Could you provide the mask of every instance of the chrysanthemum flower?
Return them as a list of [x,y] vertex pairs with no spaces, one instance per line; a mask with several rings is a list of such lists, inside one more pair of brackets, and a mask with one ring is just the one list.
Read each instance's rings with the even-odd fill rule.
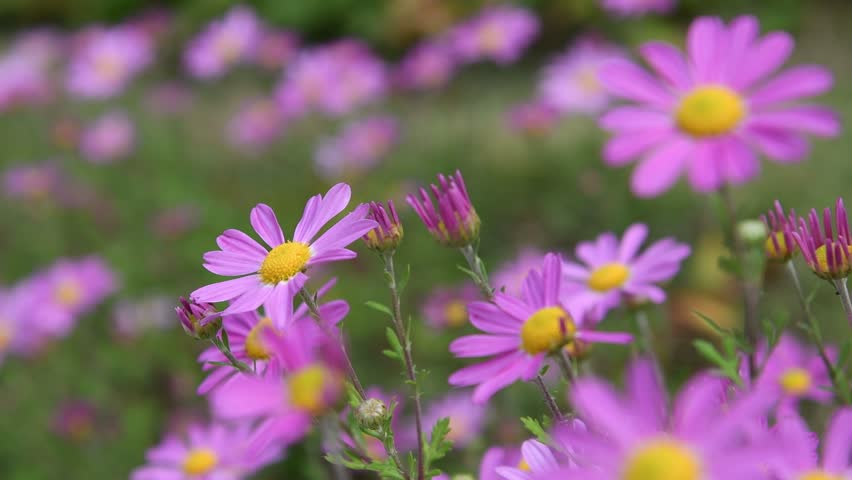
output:
[[68,91],[81,97],[90,98],[105,98],[113,96],[123,91],[133,77],[146,68],[153,58],[153,49],[149,39],[142,32],[130,27],[116,27],[108,30],[94,30],[84,33],[83,44],[79,51],[75,52],[68,69],[66,84]]
[[[324,327],[322,329],[309,314],[307,306],[302,303],[293,313],[288,307],[284,310],[287,314],[286,318],[272,319],[255,311],[223,316],[223,328],[228,334],[231,352],[236,359],[253,367],[256,372],[264,374],[269,361],[276,361],[264,340],[265,332],[282,334],[288,330],[291,324],[299,324],[303,342],[311,348],[322,343],[329,332],[336,332],[336,325],[348,314],[349,306],[345,300],[337,300],[319,305],[320,312]],[[237,370],[230,366],[215,365],[209,362],[225,362],[229,360],[215,347],[210,347],[199,355],[198,361],[204,364],[203,370],[209,373],[197,390],[198,395],[205,395],[237,375]],[[320,297],[329,290],[334,282],[329,282],[317,291]]]
[[660,479],[695,480],[753,480],[762,476],[766,469],[765,446],[749,444],[744,434],[747,427],[771,408],[774,396],[755,391],[733,402],[724,403],[724,382],[717,377],[701,374],[686,385],[677,397],[671,410],[667,409],[667,395],[650,361],[641,358],[630,366],[627,373],[625,395],[617,393],[607,383],[595,378],[582,378],[574,383],[569,394],[579,418],[587,424],[590,431],[575,430],[563,433],[563,438],[576,448],[571,458],[576,464],[565,466],[555,473],[536,476],[536,480],[637,480]]
[[389,200],[387,203],[387,210],[380,202],[371,202],[369,217],[377,222],[377,227],[369,231],[363,238],[368,248],[381,252],[391,251],[397,248],[401,242],[404,235],[404,230],[397,213],[393,201]]
[[340,402],[344,387],[343,353],[336,338],[324,337],[325,342],[319,345],[305,343],[302,323],[292,324],[284,335],[277,335],[274,331],[264,330],[262,334],[263,345],[274,359],[263,374],[239,374],[215,390],[210,397],[212,409],[218,417],[228,419],[261,420],[258,445],[279,441],[287,444],[299,440],[310,430],[313,418],[326,413]]
[[837,279],[847,277],[852,271],[852,240],[849,229],[847,215],[842,198],[838,198],[836,203],[834,225],[837,231],[835,236],[832,226],[832,213],[830,208],[824,208],[822,220],[824,231],[820,228],[820,219],[816,210],[812,209],[808,217],[808,222],[799,217],[799,229],[792,234],[798,245],[807,264],[816,275],[825,279]]
[[773,76],[793,51],[793,39],[784,32],[773,32],[758,38],[759,23],[755,17],[742,16],[725,25],[720,18],[701,17],[692,23],[687,38],[687,58],[672,45],[652,41],[640,47],[640,53],[656,74],[657,79],[630,61],[613,61],[601,69],[600,79],[609,92],[638,104],[614,108],[602,117],[600,125],[616,134],[604,149],[604,158],[609,165],[618,166],[642,156],[632,179],[632,191],[646,198],[666,191],[684,172],[695,191],[713,191],[728,183],[739,184],[754,178],[759,170],[758,152],[778,162],[787,163],[801,160],[809,149],[805,134],[834,137],[840,130],[839,120],[831,110],[812,104],[794,104],[797,100],[825,93],[833,83],[832,74],[820,66],[798,66]]
[[206,79],[218,77],[224,74],[235,64],[249,60],[252,56],[259,40],[260,30],[260,23],[253,11],[245,6],[239,6],[230,10],[222,19],[214,21],[190,43],[185,53],[184,60],[186,67],[194,77]]
[[764,247],[767,257],[773,260],[784,261],[790,260],[798,251],[798,247],[794,241],[793,233],[797,228],[797,217],[794,210],[790,209],[789,213],[785,213],[780,201],[776,200],[774,204],[774,210],[769,210],[767,214],[760,217],[769,231],[769,237],[766,239]]
[[42,333],[37,325],[30,325],[29,323],[39,299],[30,282],[24,281],[9,288],[0,288],[0,364],[9,354],[20,355],[27,355],[36,351],[42,342]]
[[395,73],[396,83],[403,88],[410,89],[427,90],[440,88],[447,84],[455,72],[457,64],[454,54],[446,41],[433,41],[422,43],[414,47],[401,61]]
[[542,268],[531,271],[528,275],[520,298],[495,292],[493,303],[475,301],[467,306],[471,323],[487,334],[463,336],[450,345],[450,351],[460,358],[494,356],[491,360],[461,369],[449,377],[449,382],[456,386],[478,385],[474,392],[473,401],[478,404],[484,403],[497,391],[518,380],[529,380],[535,377],[548,355],[577,342],[590,343],[630,343],[630,334],[594,331],[588,317],[584,312],[562,303],[560,294],[563,274],[562,261],[558,255],[551,253],[545,257]]
[[[763,365],[756,383],[758,388],[763,388],[767,391],[775,391],[782,400],[781,406],[788,408],[797,406],[799,400],[804,398],[823,403],[829,402],[833,396],[831,390],[832,382],[824,364],[817,351],[803,345],[791,335],[785,334],[781,338],[768,357],[766,357],[766,344],[759,346],[757,354],[758,364]],[[830,358],[836,356],[833,348],[828,354]],[[747,361],[742,363],[747,369]],[[749,378],[747,374],[742,378]]]
[[105,114],[97,119],[83,131],[80,141],[80,150],[83,157],[92,163],[101,164],[112,163],[126,157],[133,150],[135,139],[135,128],[130,118],[126,113],[119,111],[113,111]]
[[[457,328],[466,325],[468,321],[467,304],[481,298],[479,289],[470,282],[456,287],[438,287],[433,290],[426,299],[422,308],[422,315],[428,325],[436,329]],[[541,266],[540,260],[536,266]]]
[[244,276],[199,288],[190,295],[198,302],[232,301],[224,313],[231,314],[256,310],[261,304],[272,318],[285,318],[284,310],[303,286],[308,278],[304,271],[311,266],[355,258],[357,253],[344,248],[376,226],[376,222],[365,218],[368,211],[368,205],[361,205],[318,237],[319,231],[348,205],[351,195],[350,187],[345,184],[336,184],[324,196],[316,195],[307,202],[302,218],[296,227],[292,241],[286,240],[273,210],[265,204],[259,204],[251,212],[251,224],[255,231],[268,246],[269,251],[240,230],[228,229],[216,239],[221,250],[208,252],[204,255],[205,267],[214,274],[229,276]]
[[656,284],[669,280],[677,274],[682,260],[690,254],[690,247],[671,238],[665,238],[654,243],[640,255],[639,250],[647,236],[648,228],[643,224],[633,224],[625,232],[620,243],[614,233],[604,233],[593,242],[582,242],[577,245],[575,253],[581,263],[566,261],[563,267],[563,292],[566,302],[583,308],[596,310],[600,316],[610,309],[615,308],[625,300],[661,303],[665,300],[665,292]]
[[399,140],[400,130],[399,122],[394,117],[382,115],[365,118],[347,124],[337,136],[324,139],[318,146],[315,153],[314,160],[319,174],[326,178],[338,178],[362,174],[377,166],[388,155]]
[[214,423],[208,426],[194,425],[189,426],[185,439],[175,434],[168,434],[161,443],[147,452],[146,457],[148,464],[133,471],[130,476],[131,480],[197,480],[201,479],[232,480],[243,480],[261,468],[282,458],[283,452],[280,445],[272,444],[260,449],[252,448],[253,439],[256,434],[247,424],[230,427],[223,424]]
[[639,16],[651,13],[661,14],[667,13],[673,9],[677,0],[600,0],[601,6],[606,10],[616,15],[623,16]]
[[498,6],[485,9],[473,18],[456,27],[451,36],[456,53],[461,59],[467,62],[475,62],[485,59],[489,59],[501,65],[506,65],[517,61],[538,33],[539,29],[539,22],[537,17],[526,9],[509,6]]
[[[806,423],[796,414],[787,415],[779,419],[776,429],[780,450],[773,463],[772,470],[777,480],[842,480],[847,478],[852,467],[852,442],[852,409],[845,407],[838,409],[831,418],[824,437],[821,443],[815,434],[809,430]],[[821,444],[822,456],[818,455],[817,448]]]
[[480,227],[480,220],[469,197],[464,181],[460,171],[456,171],[455,175],[450,176],[438,175],[438,185],[431,185],[430,188],[435,198],[436,206],[424,188],[420,188],[419,196],[411,194],[406,196],[406,201],[416,212],[435,239],[445,246],[462,247],[469,246],[478,239]]
[[497,467],[513,466],[523,470],[526,468],[526,463],[522,457],[520,448],[516,446],[511,447],[491,447],[484,453],[479,467],[478,480],[505,480],[502,476],[497,473]]
[[563,54],[552,61],[544,70],[538,86],[538,96],[540,101],[563,113],[579,113],[591,115],[597,115],[609,106],[613,96],[603,87],[599,79],[599,71],[607,62],[625,58],[625,53],[614,46],[596,38],[589,37],[580,39]]

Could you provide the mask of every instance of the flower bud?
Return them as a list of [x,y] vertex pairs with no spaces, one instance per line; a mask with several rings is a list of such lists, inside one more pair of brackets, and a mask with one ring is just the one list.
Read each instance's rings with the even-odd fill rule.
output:
[[403,228],[392,201],[387,201],[387,210],[381,203],[375,202],[370,202],[370,211],[368,217],[378,223],[377,227],[367,233],[363,238],[368,247],[373,250],[380,252],[391,251],[396,249],[402,241],[403,235]]
[[180,305],[175,308],[178,317],[186,333],[194,338],[202,340],[207,340],[215,337],[221,328],[222,324],[222,319],[220,313],[216,310],[214,306],[208,303],[201,303],[181,297],[180,300]]
[[355,416],[360,425],[365,428],[373,429],[379,427],[383,422],[387,415],[387,408],[382,401],[374,398],[370,398],[361,403],[356,410]]
[[768,232],[766,226],[762,221],[754,219],[740,221],[737,225],[736,235],[747,245],[756,247],[758,246],[762,247],[767,239]]
[[799,250],[798,246],[794,240],[793,234],[796,229],[797,223],[795,212],[791,209],[787,214],[780,203],[777,199],[774,203],[774,208],[768,211],[766,215],[762,215],[761,218],[769,232],[764,236],[764,250],[768,259],[783,262],[789,261]]
[[430,186],[435,201],[434,203],[425,189],[421,188],[418,195],[408,195],[405,200],[414,209],[434,238],[444,245],[459,248],[471,245],[478,239],[480,230],[480,220],[472,204],[465,186],[461,173],[457,171],[454,176],[446,177],[442,175],[438,176],[439,184]]

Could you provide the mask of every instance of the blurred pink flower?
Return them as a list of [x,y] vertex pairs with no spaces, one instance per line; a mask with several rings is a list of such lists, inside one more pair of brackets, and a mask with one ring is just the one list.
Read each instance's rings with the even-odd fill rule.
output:
[[523,284],[529,272],[534,269],[540,267],[544,258],[545,253],[533,247],[522,247],[514,258],[501,264],[492,277],[492,283],[498,291],[503,291],[507,294],[515,296],[519,296],[522,291]]
[[15,166],[10,166],[3,174],[3,192],[7,198],[22,199],[31,201],[52,200],[57,200],[63,183],[62,173],[57,165],[53,162],[43,162],[38,164],[31,164]]
[[25,356],[32,354],[39,348],[42,342],[41,333],[37,325],[33,325],[32,319],[39,301],[39,291],[35,289],[32,282],[25,280],[8,288],[0,286],[0,364],[9,354]]
[[426,90],[440,88],[447,84],[455,72],[457,63],[450,45],[446,41],[438,40],[433,40],[421,43],[408,52],[397,67],[395,73],[396,84],[403,88],[410,89]]
[[80,400],[67,400],[60,405],[56,410],[53,420],[53,431],[57,434],[63,437],[76,442],[84,441],[93,434],[96,427],[97,415],[97,411],[91,403]]
[[80,143],[80,148],[82,156],[92,163],[102,164],[111,163],[124,158],[131,153],[135,142],[135,133],[133,124],[128,116],[122,111],[112,111],[101,116],[88,126],[83,132]]
[[37,104],[44,104],[53,97],[53,90],[46,66],[28,55],[19,53],[10,53],[0,58],[0,112],[22,105]]
[[395,118],[388,116],[376,116],[354,121],[346,125],[337,137],[324,139],[317,148],[315,155],[315,164],[320,174],[324,177],[330,179],[339,179],[349,175],[363,173],[375,167],[390,151],[397,142],[399,135],[399,124]]
[[226,127],[226,137],[230,145],[239,150],[251,153],[257,153],[272,143],[280,137],[284,129],[285,117],[279,106],[273,99],[259,98],[245,101],[239,111],[231,118]]
[[254,53],[254,62],[261,67],[268,70],[279,71],[289,64],[298,54],[300,45],[300,40],[297,34],[287,31],[270,29],[266,29],[261,33],[257,47]]
[[85,98],[106,98],[121,93],[127,86],[133,77],[146,68],[153,58],[152,46],[149,39],[137,29],[120,25],[111,29],[95,28],[83,32],[79,40],[80,44],[74,52],[69,64],[66,79],[66,87],[70,93]]
[[512,130],[528,135],[535,136],[545,135],[551,131],[560,119],[560,113],[551,106],[545,103],[537,101],[518,105],[511,110],[507,117],[508,124]]
[[440,287],[434,289],[426,299],[422,308],[422,315],[429,326],[436,329],[457,328],[468,324],[467,304],[479,299],[481,294],[475,285],[469,283],[461,286],[452,288]]
[[[439,420],[443,418],[449,418],[450,431],[447,437],[448,440],[452,441],[455,448],[463,448],[480,437],[484,428],[488,410],[481,405],[472,402],[470,391],[461,392],[455,391],[426,405],[423,417],[424,428],[428,431]],[[405,449],[416,447],[416,429],[413,424],[403,429],[399,442],[401,447]]]
[[171,239],[181,236],[196,228],[199,225],[202,214],[201,210],[195,204],[182,204],[159,211],[151,220],[151,228],[156,235],[162,238]]
[[193,76],[203,79],[209,79],[222,76],[232,67],[237,64],[251,59],[257,47],[261,32],[261,26],[253,10],[244,6],[237,6],[228,11],[224,17],[210,23],[207,28],[190,42],[184,54],[184,62],[187,69]]
[[463,61],[472,62],[488,59],[502,65],[513,63],[519,59],[538,33],[539,29],[539,22],[537,17],[528,10],[507,5],[487,8],[481,12],[475,17],[459,25],[452,31],[451,36],[456,53]]
[[638,16],[651,13],[662,14],[667,13],[674,9],[677,0],[600,0],[601,6],[606,10],[615,15],[624,16]]

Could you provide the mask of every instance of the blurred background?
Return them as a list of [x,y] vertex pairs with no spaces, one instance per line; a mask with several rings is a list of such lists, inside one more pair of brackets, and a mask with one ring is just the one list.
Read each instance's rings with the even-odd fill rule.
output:
[[[259,201],[274,207],[286,233],[297,223],[307,198],[342,180],[351,183],[356,201],[395,199],[407,231],[398,259],[413,270],[402,308],[415,317],[415,357],[430,373],[424,379],[427,404],[447,393],[446,375],[462,365],[446,351],[449,341],[473,330],[465,321],[463,302],[471,296],[457,252],[437,246],[404,202],[404,194],[460,168],[482,222],[481,255],[494,273],[523,254],[532,259],[546,250],[570,253],[577,242],[642,221],[650,226],[651,240],[671,236],[693,245],[693,254],[669,289],[670,303],[650,311],[662,354],[672,378],[682,378],[704,365],[689,346],[692,337],[713,335],[693,312],[700,310],[726,326],[738,322],[740,305],[730,278],[716,266],[723,247],[715,196],[694,194],[683,182],[659,198],[638,200],[629,191],[630,168],[605,167],[600,154],[605,137],[595,119],[607,103],[593,71],[606,57],[632,55],[637,45],[652,38],[682,44],[686,25],[698,15],[758,15],[762,29],[791,31],[797,43],[792,63],[823,63],[835,73],[836,84],[825,101],[847,118],[852,110],[851,2],[843,0],[679,0],[661,11],[627,13],[605,8],[599,0],[534,0],[498,5],[517,16],[492,38],[481,32],[477,51],[445,40],[460,28],[474,29],[494,2],[442,0],[267,0],[241,4],[225,0],[152,2],[140,0],[0,0],[2,51],[0,58],[0,219],[0,319],[16,286],[39,281],[57,303],[80,304],[57,317],[30,311],[16,332],[0,327],[0,479],[125,479],[164,434],[207,416],[205,399],[194,394],[202,376],[195,358],[204,345],[184,335],[172,311],[178,297],[217,279],[201,267],[201,254],[215,248],[215,237],[225,228],[249,229],[248,211]],[[757,217],[777,198],[801,212],[826,205],[849,191],[851,138],[846,135],[815,143],[807,161],[786,166],[764,162],[761,177],[734,192],[744,217]],[[363,305],[366,300],[387,300],[378,259],[360,245],[357,261],[334,265],[315,277],[340,279],[330,297],[348,299],[352,310],[345,322],[354,362],[366,384],[401,385],[394,366],[379,353],[386,319]],[[515,416],[544,413],[531,384],[500,393],[492,404],[519,415],[489,416],[481,435],[445,461],[450,471],[475,472],[486,439],[512,442],[526,437]],[[286,460],[257,474],[257,478],[315,478],[317,453],[309,444],[292,448]],[[783,278],[770,268],[765,314],[784,315],[794,304]],[[596,370],[615,373],[630,350],[602,347],[591,361]],[[817,290],[818,307],[832,301],[833,291],[807,277],[806,290]],[[833,303],[823,312],[830,338],[843,321]],[[69,270],[82,271],[77,285],[53,281]],[[611,328],[632,329],[626,320],[614,315]],[[561,86],[577,95],[560,96]],[[16,345],[15,335],[30,336]]]

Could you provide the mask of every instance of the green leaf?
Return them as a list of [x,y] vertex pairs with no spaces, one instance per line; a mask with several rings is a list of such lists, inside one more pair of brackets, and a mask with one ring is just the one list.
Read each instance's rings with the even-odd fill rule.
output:
[[712,363],[717,366],[722,367],[726,366],[727,362],[712,343],[702,339],[695,339],[693,344],[699,354]]
[[426,447],[426,455],[425,466],[427,469],[431,467],[433,461],[443,458],[452,448],[453,442],[446,439],[450,431],[450,418],[446,417],[438,420],[432,429],[430,441]]
[[407,264],[405,269],[398,283],[398,292],[400,296],[408,284],[411,274],[411,265]]
[[383,304],[375,301],[370,300],[365,302],[366,306],[389,316],[392,318],[393,314],[390,309],[390,308]]
[[391,350],[385,349],[381,352],[387,357],[396,360],[401,360],[401,357],[395,352]]
[[221,336],[224,347],[229,351],[231,350],[230,348],[229,337],[226,329],[225,328],[221,328]]
[[394,330],[390,327],[386,327],[386,336],[389,343],[392,351],[398,359],[402,360],[404,357],[403,348]]
[[730,334],[730,331],[722,327],[713,320],[708,316],[696,310],[694,310],[691,312],[703,320],[716,332],[720,335],[725,336]]
[[536,419],[531,417],[523,417],[520,419],[523,424],[525,428],[541,442],[546,444],[550,444],[550,436],[547,432],[543,425]]

